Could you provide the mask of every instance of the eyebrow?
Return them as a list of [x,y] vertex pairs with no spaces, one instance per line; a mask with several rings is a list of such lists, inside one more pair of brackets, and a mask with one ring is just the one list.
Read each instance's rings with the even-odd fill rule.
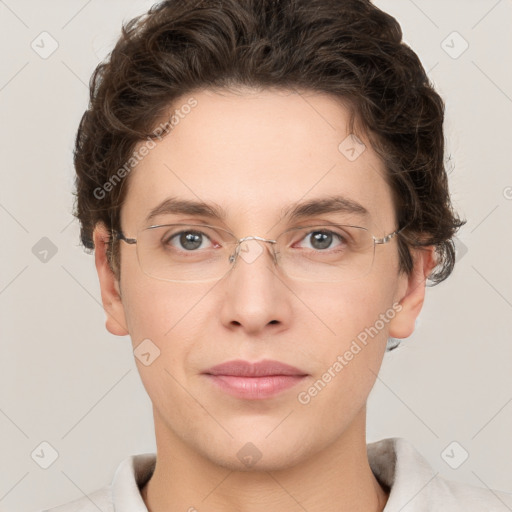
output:
[[[314,199],[300,203],[294,203],[283,208],[281,219],[286,219],[290,221],[298,220],[317,215],[328,213],[349,213],[361,216],[368,216],[369,212],[365,207],[355,201],[342,196],[330,196],[322,198]],[[146,218],[146,223],[158,216],[167,214],[200,216],[224,221],[227,217],[226,211],[219,204],[175,198],[171,197],[166,199],[150,211]]]
[[201,216],[214,219],[224,220],[226,217],[226,212],[221,206],[213,203],[207,203],[200,201],[195,201],[170,197],[162,202],[150,211],[146,218],[146,222],[148,222],[160,215],[170,214],[183,215]]
[[313,199],[302,203],[294,204],[283,209],[283,218],[291,220],[298,220],[317,215],[328,213],[350,213],[365,217],[369,215],[368,210],[359,203],[345,197],[337,195],[323,198]]

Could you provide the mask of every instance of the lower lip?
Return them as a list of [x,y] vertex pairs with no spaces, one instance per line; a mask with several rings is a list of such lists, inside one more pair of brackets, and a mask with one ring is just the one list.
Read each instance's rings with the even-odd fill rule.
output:
[[293,387],[306,377],[302,375],[277,375],[257,377],[247,377],[224,375],[215,375],[207,374],[206,376],[216,385],[229,394],[239,398],[254,400],[260,400],[272,397],[282,392]]

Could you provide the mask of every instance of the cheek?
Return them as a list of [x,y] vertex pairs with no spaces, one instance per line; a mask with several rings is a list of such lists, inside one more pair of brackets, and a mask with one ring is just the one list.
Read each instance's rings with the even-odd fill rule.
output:
[[135,344],[145,337],[160,339],[178,322],[179,318],[184,317],[187,311],[192,309],[194,305],[194,297],[197,302],[197,292],[195,295],[189,285],[158,280],[146,275],[141,271],[136,257],[130,253],[122,263],[121,284],[121,293],[123,306],[129,331]]
[[178,402],[183,392],[179,384],[186,382],[190,361],[206,328],[204,322],[208,317],[202,310],[201,296],[188,285],[145,279],[133,279],[124,291],[123,301],[136,364],[144,387],[154,404],[167,404],[171,395]]
[[377,282],[370,280],[362,280],[351,285],[327,286],[315,292],[312,287],[305,295],[318,307],[318,315],[326,326],[326,336],[316,335],[316,342],[311,351],[315,358],[314,371],[306,384],[298,390],[297,401],[312,418],[321,418],[326,430],[336,431],[341,428],[363,407],[374,384],[385,352],[387,337],[388,323],[396,313],[392,306],[391,295],[387,286],[377,286]]
[[336,283],[324,284],[320,287],[314,284],[309,285],[297,293],[301,300],[315,315],[319,319],[318,334],[321,330],[334,342],[328,344],[339,350],[346,346],[361,333],[377,324],[377,330],[386,334],[388,321],[379,321],[392,306],[393,290],[389,282],[381,284],[370,278],[346,283]]
[[306,393],[305,401],[322,391],[323,398],[317,402],[326,400],[345,401],[347,392],[353,398],[359,396],[362,400],[372,387],[384,356],[388,335],[389,323],[396,313],[392,303],[392,295],[388,286],[377,286],[374,280],[362,280],[350,285],[323,286],[321,290],[312,287],[303,293],[304,302],[316,308],[315,312],[321,320],[321,324],[315,322],[314,330],[310,327],[310,337],[316,341],[309,349],[314,365],[314,373],[308,384],[314,383],[316,389],[303,389]]
[[158,350],[154,349],[159,355],[159,365],[164,361],[167,368],[175,368],[175,362],[184,359],[197,338],[199,331],[205,328],[202,323],[205,315],[201,313],[201,295],[189,284],[174,283],[155,280],[143,275],[136,276],[123,288],[123,304],[128,328],[136,356],[138,346],[146,340],[150,340]]

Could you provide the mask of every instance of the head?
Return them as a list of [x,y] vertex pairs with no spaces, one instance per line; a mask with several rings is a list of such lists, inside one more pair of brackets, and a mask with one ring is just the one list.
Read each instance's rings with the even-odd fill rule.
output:
[[[448,277],[454,266],[453,236],[462,223],[452,210],[444,165],[443,102],[430,83],[416,54],[405,44],[397,21],[365,0],[206,0],[161,2],[147,14],[129,22],[109,58],[98,66],[91,81],[90,104],[82,119],[76,139],[77,203],[83,245],[94,250],[109,332],[131,336],[133,348],[150,346],[154,359],[148,366],[136,358],[142,380],[154,405],[157,437],[177,440],[212,462],[230,467],[240,467],[237,451],[250,441],[263,455],[258,467],[279,468],[318,453],[344,435],[364,431],[364,408],[384,355],[388,339],[409,337],[423,303],[426,281],[435,284]],[[274,241],[283,231],[296,226],[340,223],[361,226],[378,239],[398,231],[387,243],[374,245],[372,267],[356,279],[314,281],[291,278],[274,262],[272,245],[261,241],[258,256],[249,262],[239,257],[231,270],[213,282],[162,281],[144,271],[138,257],[139,247],[122,242],[118,234],[135,239],[151,224],[206,223],[233,233],[237,239],[253,235]],[[266,400],[236,398],[211,383],[205,372],[213,366],[234,359],[280,361],[300,369],[304,375],[300,383]],[[182,209],[157,209],[171,197]],[[289,213],[302,207],[300,221]],[[293,410],[293,415],[268,435]]]

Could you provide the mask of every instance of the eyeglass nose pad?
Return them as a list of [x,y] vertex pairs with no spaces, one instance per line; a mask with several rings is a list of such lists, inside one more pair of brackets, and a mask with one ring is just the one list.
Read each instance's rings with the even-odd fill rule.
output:
[[236,259],[238,255],[238,245],[237,245],[234,251],[229,257],[229,263],[232,264],[233,264]]

